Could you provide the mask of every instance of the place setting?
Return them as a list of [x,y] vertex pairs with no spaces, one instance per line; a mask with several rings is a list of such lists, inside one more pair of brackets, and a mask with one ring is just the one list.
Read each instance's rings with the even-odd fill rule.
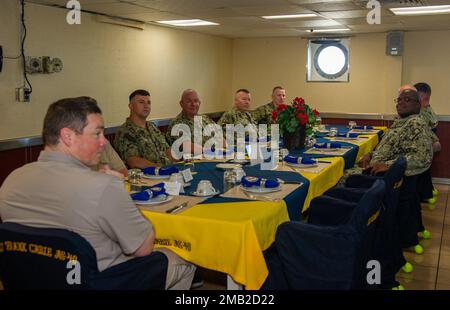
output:
[[262,178],[253,176],[244,176],[222,195],[220,197],[229,198],[238,198],[263,201],[276,202],[280,201],[291,192],[299,187],[303,186],[303,183],[299,182],[291,183],[285,182],[281,179],[277,178],[277,179]]
[[342,144],[338,142],[323,142],[319,143],[315,143],[312,148],[311,148],[304,152],[306,154],[319,154],[338,155],[344,155],[347,151],[351,149],[351,147],[348,147],[342,146]]
[[308,158],[310,157],[303,157],[299,156],[287,155],[284,159],[284,164],[292,170],[296,172],[319,173],[324,169],[333,162],[329,161],[323,160]]
[[368,125],[370,126],[353,126],[351,130],[348,132],[353,133],[355,133],[367,135],[371,135],[378,134],[378,130],[376,129],[373,128],[375,127]]

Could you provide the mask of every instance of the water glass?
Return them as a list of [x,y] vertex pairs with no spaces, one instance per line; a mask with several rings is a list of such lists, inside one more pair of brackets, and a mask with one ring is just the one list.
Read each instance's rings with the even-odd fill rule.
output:
[[234,169],[232,170],[225,170],[224,172],[223,181],[224,189],[224,193],[226,192],[235,186],[237,181],[236,179],[237,179],[236,171]]
[[354,128],[357,124],[355,121],[349,121],[348,126],[350,130]]
[[284,159],[288,154],[289,156],[289,150],[285,148],[283,148],[279,150],[280,154],[279,152],[280,155],[279,160],[282,164],[283,166],[284,164]]
[[129,182],[133,185],[139,185],[141,181],[142,175],[143,177],[143,172],[139,169],[129,169],[128,172],[128,178]]
[[334,127],[330,128],[330,136],[334,137],[336,136],[338,132],[338,128]]

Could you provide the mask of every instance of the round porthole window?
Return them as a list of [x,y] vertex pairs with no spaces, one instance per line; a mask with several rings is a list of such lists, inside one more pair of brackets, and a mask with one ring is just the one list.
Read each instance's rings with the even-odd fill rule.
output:
[[323,77],[329,79],[335,79],[341,76],[347,72],[348,68],[348,52],[345,46],[339,43],[330,43],[321,45],[316,51],[314,55],[314,65],[317,72]]

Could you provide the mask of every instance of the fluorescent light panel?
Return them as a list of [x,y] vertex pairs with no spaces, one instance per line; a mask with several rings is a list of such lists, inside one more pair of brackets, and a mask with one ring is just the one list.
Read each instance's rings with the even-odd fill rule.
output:
[[444,14],[449,14],[450,12],[450,5],[438,5],[436,6],[426,6],[416,7],[394,8],[390,8],[389,10],[393,12],[396,15],[423,15]]
[[335,32],[350,31],[350,29],[348,28],[336,28],[332,29],[314,29],[311,31],[312,30],[307,30],[307,32],[317,33],[322,32]]
[[173,20],[161,21],[157,21],[157,23],[165,24],[170,25],[183,27],[194,26],[199,26],[216,25],[220,25],[217,23],[211,22],[203,20],[197,19],[192,19],[188,20]]
[[304,13],[300,14],[284,15],[260,16],[265,19],[287,19],[298,18],[317,17],[317,15],[313,13]]

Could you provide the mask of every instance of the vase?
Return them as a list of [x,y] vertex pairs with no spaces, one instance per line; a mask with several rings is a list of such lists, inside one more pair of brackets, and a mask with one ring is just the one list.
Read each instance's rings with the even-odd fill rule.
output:
[[305,147],[306,131],[305,126],[300,126],[294,131],[296,132],[291,133],[286,131],[283,135],[284,147],[290,150],[297,149],[302,149]]

